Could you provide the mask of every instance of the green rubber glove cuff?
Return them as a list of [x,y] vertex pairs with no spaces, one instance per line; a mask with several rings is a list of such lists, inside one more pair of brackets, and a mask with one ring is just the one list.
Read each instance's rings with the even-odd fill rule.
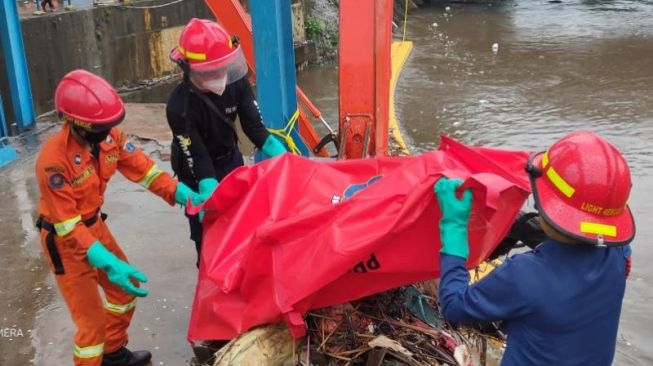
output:
[[196,193],[183,183],[179,182],[177,186],[175,193],[175,201],[179,204],[183,206],[187,205],[188,198],[196,195]]
[[95,241],[87,251],[87,259],[92,266],[106,272],[108,279],[113,283],[121,287],[124,291],[133,295],[143,297],[148,295],[147,289],[136,287],[130,279],[132,277],[141,282],[147,282],[147,277],[131,265],[117,257],[103,246],[99,241]]
[[456,197],[456,190],[462,183],[462,181],[455,179],[450,180],[443,176],[433,187],[437,197],[442,216],[439,226],[442,245],[440,252],[445,254],[457,256],[467,259],[469,257],[468,234],[468,223],[471,210],[472,194],[470,190],[464,190],[461,200]]
[[442,245],[440,253],[462,257],[466,260],[469,256],[468,235],[467,228],[456,228],[449,226],[443,226],[441,222],[440,227],[440,234]]
[[209,199],[217,188],[218,186],[218,180],[214,178],[205,178],[200,180],[198,185],[199,189],[199,193],[197,197],[200,201],[199,203],[192,202],[195,206]]
[[87,257],[89,262],[93,267],[98,268],[105,271],[112,265],[110,264],[114,262],[119,259],[112,253],[107,250],[99,241],[95,241],[89,248],[87,251]]
[[287,151],[283,144],[279,141],[272,135],[269,135],[265,141],[263,145],[261,151],[269,157],[275,157],[284,153]]

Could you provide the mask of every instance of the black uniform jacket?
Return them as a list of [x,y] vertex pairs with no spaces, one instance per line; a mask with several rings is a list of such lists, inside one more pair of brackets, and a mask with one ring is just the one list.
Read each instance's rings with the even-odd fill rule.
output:
[[[191,89],[188,82],[182,82],[170,93],[166,108],[167,120],[173,134],[172,151],[172,168],[182,181],[193,186],[201,179],[217,177],[215,172],[231,162],[234,154],[239,154],[237,143],[238,142],[234,122],[238,116],[245,135],[260,149],[269,135],[263,123],[257,103],[248,80],[245,77],[228,85],[221,96],[213,93],[204,93],[229,121],[226,121],[210,108],[208,104],[197,95],[198,91]],[[185,109],[187,118],[183,118]]]

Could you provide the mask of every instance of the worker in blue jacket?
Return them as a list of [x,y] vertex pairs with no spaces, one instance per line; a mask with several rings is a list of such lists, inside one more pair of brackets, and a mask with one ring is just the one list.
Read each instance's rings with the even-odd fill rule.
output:
[[468,254],[468,224],[472,201],[472,192],[466,189],[459,199],[456,190],[461,184],[460,180],[440,178],[434,188],[442,214],[440,229],[442,246],[440,251],[441,275],[439,295],[443,317],[453,323],[502,321],[502,327],[507,336],[507,346],[501,365],[586,365],[599,366],[612,364],[626,279],[630,265],[630,242],[634,239],[635,225],[627,202],[631,187],[630,171],[625,160],[618,150],[593,132],[574,132],[557,141],[546,152],[534,155],[529,160],[527,167],[536,204],[547,239],[532,251],[507,258],[503,264],[479,282],[469,286],[469,275],[465,265]]

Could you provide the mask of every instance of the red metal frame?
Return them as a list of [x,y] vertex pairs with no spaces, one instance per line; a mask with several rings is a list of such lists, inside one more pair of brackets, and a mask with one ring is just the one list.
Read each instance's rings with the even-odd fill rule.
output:
[[[238,0],[205,0],[207,5],[219,21],[230,34],[238,36],[249,67],[251,71],[250,81],[255,82],[255,71],[254,50],[251,21],[249,14],[245,11],[241,4]],[[313,127],[308,115],[303,109],[302,105],[306,106],[315,117],[319,119],[320,113],[317,109],[304,94],[298,86],[297,89],[297,94],[299,102],[298,109],[300,110],[299,125],[299,131],[304,141],[314,154],[323,157],[328,157],[328,151],[324,148],[315,153],[313,150],[319,143],[320,139]]]
[[341,0],[340,4],[339,55],[339,101],[339,129],[341,145],[341,157],[345,159],[358,158],[365,158],[369,156],[385,156],[388,152],[388,131],[391,64],[391,48],[393,0]]
[[249,14],[245,11],[241,4],[238,0],[205,0],[206,3],[218,20],[230,34],[238,36],[249,67],[252,72],[251,79],[253,82],[255,75],[254,50],[251,21]]

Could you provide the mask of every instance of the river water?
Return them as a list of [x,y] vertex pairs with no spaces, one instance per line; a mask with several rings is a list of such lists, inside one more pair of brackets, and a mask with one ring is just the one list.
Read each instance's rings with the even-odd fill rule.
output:
[[[496,4],[464,4],[432,5],[410,11],[406,38],[414,42],[414,49],[403,71],[396,93],[397,116],[414,153],[437,148],[439,134],[450,135],[466,143],[516,149],[542,150],[567,132],[579,129],[597,131],[623,152],[630,165],[633,181],[630,203],[639,230],[633,244],[633,268],[627,287],[620,324],[615,365],[653,365],[653,318],[651,314],[653,299],[653,248],[646,239],[653,235],[653,155],[649,143],[653,138],[653,1],[597,1],[565,0],[560,3],[526,0]],[[337,69],[332,66],[305,71],[298,76],[300,84],[332,124],[337,124]],[[498,52],[491,51],[494,43],[498,43]]]

